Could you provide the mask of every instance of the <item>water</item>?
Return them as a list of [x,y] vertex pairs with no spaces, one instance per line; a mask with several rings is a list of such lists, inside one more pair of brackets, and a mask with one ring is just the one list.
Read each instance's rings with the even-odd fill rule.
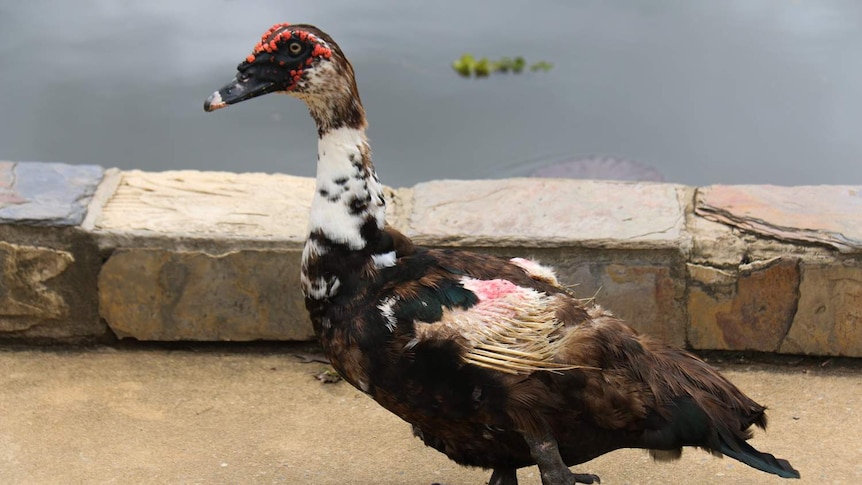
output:
[[[0,159],[58,161],[150,170],[183,169],[280,172],[311,176],[314,171],[317,134],[300,101],[273,94],[207,115],[202,110],[203,99],[233,77],[234,70],[268,26],[278,21],[314,23],[334,36],[353,62],[370,120],[375,162],[385,184],[402,186],[437,178],[483,178],[523,175],[540,160],[561,161],[589,157],[614,157],[653,167],[668,181],[699,185],[713,183],[862,184],[862,3],[855,0],[738,0],[685,2],[625,0],[498,2],[461,1],[449,3],[383,0],[326,2],[161,0],[142,2],[113,0],[35,1],[0,4]],[[482,80],[459,78],[448,64],[465,52],[494,58],[519,55],[556,64],[551,72],[496,76]]]

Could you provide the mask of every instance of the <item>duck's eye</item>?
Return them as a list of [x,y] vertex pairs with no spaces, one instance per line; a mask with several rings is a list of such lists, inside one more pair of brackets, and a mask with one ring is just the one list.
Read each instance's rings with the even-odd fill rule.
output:
[[291,55],[298,55],[302,50],[302,46],[300,43],[296,42],[292,42],[288,45],[288,49]]

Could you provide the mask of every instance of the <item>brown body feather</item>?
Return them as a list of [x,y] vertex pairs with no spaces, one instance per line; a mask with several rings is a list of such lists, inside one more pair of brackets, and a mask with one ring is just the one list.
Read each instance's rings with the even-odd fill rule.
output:
[[[765,408],[750,399],[708,365],[691,354],[643,336],[600,308],[586,309],[563,288],[530,276],[525,270],[501,258],[466,252],[431,250],[423,253],[434,260],[419,277],[408,281],[387,281],[382,292],[407,300],[419,296],[422,288],[432,289],[461,273],[476,278],[501,278],[554,296],[554,316],[563,323],[554,361],[574,369],[517,373],[512,374],[490,371],[487,383],[479,378],[470,391],[473,408],[458,420],[447,413],[436,414],[411,403],[427,402],[445,407],[448,389],[423,386],[424,373],[417,373],[418,382],[370,382],[374,399],[416,427],[425,440],[462,464],[496,467],[504,465],[521,466],[532,462],[528,448],[516,438],[518,432],[538,429],[537,422],[544,421],[555,431],[565,463],[575,465],[617,448],[634,447],[679,450],[681,446],[699,446],[716,453],[711,426],[720,426],[741,439],[750,438],[750,425],[765,426]],[[673,419],[680,399],[690,399],[710,420],[703,433],[683,440],[661,436],[662,426]],[[411,367],[418,351],[407,344],[418,335],[394,333],[388,342],[380,342],[380,352],[389,352],[386,361],[395,367]],[[330,355],[346,374],[354,375],[358,356],[364,353],[357,344],[344,337]],[[457,367],[476,365],[464,357],[463,333],[451,329],[425,335],[436,343],[448,339],[457,344]],[[482,399],[483,385],[505,389],[503,406],[486,405]],[[488,457],[505,456],[502,464]],[[504,453],[501,443],[512,442]],[[362,377],[358,387],[362,388],[368,377]],[[410,265],[409,256],[402,264]],[[512,433],[506,440],[500,437]]]

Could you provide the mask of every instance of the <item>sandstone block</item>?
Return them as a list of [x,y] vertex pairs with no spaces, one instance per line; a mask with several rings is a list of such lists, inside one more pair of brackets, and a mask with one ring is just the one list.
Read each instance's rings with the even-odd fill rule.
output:
[[[183,239],[262,241],[275,241],[285,247],[299,248],[306,237],[308,214],[314,186],[314,179],[277,174],[176,171],[151,173],[133,170],[123,172],[116,190],[106,203],[93,228],[102,239],[119,238],[126,245],[140,246],[147,243],[147,239],[165,238],[169,241]],[[177,247],[176,243],[168,243],[168,247]],[[114,246],[108,242],[102,246]]]
[[791,258],[775,258],[771,260],[741,265],[734,271],[691,263],[687,264],[689,279],[688,310],[690,321],[688,341],[693,348],[700,349],[777,351],[781,345],[790,328],[796,313],[800,278],[798,260]]
[[862,264],[858,261],[848,260],[843,263],[808,261],[801,265],[801,274],[799,308],[789,332],[780,349],[781,353],[794,353],[862,357]]
[[299,252],[279,250],[243,250],[217,255],[200,252],[183,252],[155,249],[121,249],[114,252],[104,265],[99,276],[100,311],[110,328],[119,336],[147,340],[249,341],[254,340],[313,340],[313,333],[299,288]]
[[582,247],[662,248],[678,247],[683,237],[684,209],[678,196],[683,187],[671,184],[639,183],[552,179],[503,179],[466,181],[452,180],[428,182],[415,186],[406,234],[418,243],[427,245],[553,247],[577,246]]

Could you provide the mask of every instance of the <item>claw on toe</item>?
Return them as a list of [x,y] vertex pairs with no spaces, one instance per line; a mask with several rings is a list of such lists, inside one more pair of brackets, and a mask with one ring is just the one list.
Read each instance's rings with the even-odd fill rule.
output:
[[575,479],[575,483],[592,484],[600,484],[601,480],[599,476],[594,474],[573,474]]

